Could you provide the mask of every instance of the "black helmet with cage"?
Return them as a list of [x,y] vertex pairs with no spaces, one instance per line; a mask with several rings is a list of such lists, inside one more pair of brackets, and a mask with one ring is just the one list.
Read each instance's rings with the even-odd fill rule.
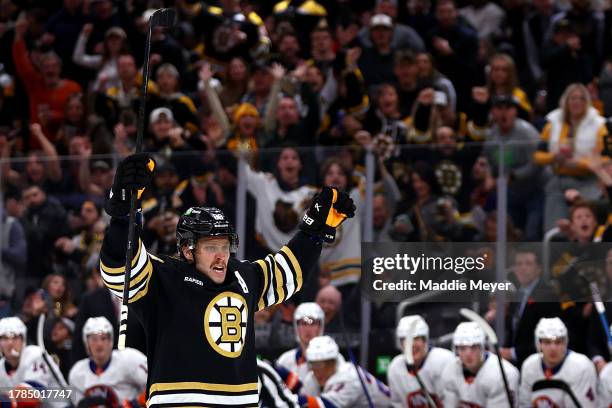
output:
[[236,253],[238,246],[238,237],[233,227],[221,210],[213,207],[191,207],[181,216],[177,225],[176,234],[178,251],[181,257],[184,258],[181,248],[186,244],[192,251],[200,238],[211,237],[228,237],[230,244],[230,253]]

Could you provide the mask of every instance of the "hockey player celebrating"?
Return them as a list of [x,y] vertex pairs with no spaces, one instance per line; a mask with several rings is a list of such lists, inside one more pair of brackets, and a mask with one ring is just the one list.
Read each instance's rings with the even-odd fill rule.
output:
[[[393,407],[425,408],[430,407],[432,399],[437,407],[441,407],[442,390],[441,385],[441,376],[443,369],[454,361],[453,353],[445,349],[434,347],[430,348],[428,343],[429,335],[429,327],[423,318],[419,315],[403,316],[399,321],[396,331],[397,346],[403,353],[395,357],[390,364],[387,375],[388,383],[391,393]],[[406,340],[410,335],[412,339],[412,350],[406,350]],[[412,353],[412,364],[408,364],[406,353]]]
[[[26,347],[27,329],[24,323],[17,317],[0,318],[0,351],[4,357],[0,361],[0,387],[3,391],[20,389],[25,390],[32,388],[41,390],[50,387],[59,387],[60,385],[53,375],[61,376],[60,369],[51,358],[45,359],[43,355],[44,351],[38,346],[32,345]],[[33,406],[38,406],[32,400]]]
[[[453,346],[458,358],[442,372],[443,390],[443,406],[448,407],[468,407],[472,408],[487,407],[508,407],[508,401],[497,355],[485,351],[485,333],[477,322],[462,322],[457,327],[453,336]],[[519,372],[512,364],[502,359],[503,368],[508,381],[510,392],[513,397],[513,406],[516,406],[519,377]]]
[[[89,358],[78,361],[72,368],[69,375],[69,384],[75,390],[71,397],[76,406],[84,400],[88,401],[97,400],[104,401],[106,406],[122,406],[125,401],[129,402],[137,400],[140,394],[144,394],[147,377],[147,364],[146,357],[138,350],[127,348],[123,351],[113,350],[113,328],[110,322],[104,317],[94,317],[88,319],[83,328],[83,340]],[[143,400],[137,405],[145,405]]]
[[[297,374],[299,380],[304,381],[306,375],[309,371],[308,364],[306,363],[305,352],[311,339],[318,336],[322,336],[324,332],[325,315],[322,309],[317,303],[311,302],[306,302],[299,305],[295,310],[293,323],[298,344],[298,347],[284,352],[277,360],[277,365],[294,373]],[[293,381],[289,380],[290,385]]]
[[556,406],[569,408],[579,406],[586,408],[596,406],[597,376],[595,367],[587,356],[568,350],[568,330],[560,318],[541,318],[535,330],[536,348],[541,352],[530,355],[522,365],[521,372],[520,406]]
[[[302,406],[322,408],[366,408],[370,407],[369,399],[374,407],[390,407],[390,393],[388,387],[360,368],[358,376],[356,366],[348,362],[343,362],[336,343],[330,336],[320,336],[311,340],[306,351],[306,356],[311,369],[304,382],[303,393],[299,398]],[[364,385],[367,390],[368,395],[365,394]]]
[[[142,323],[147,334],[148,382],[148,407],[205,405],[241,407],[257,405],[259,399],[253,322],[255,312],[272,305],[281,303],[300,290],[309,272],[316,263],[320,254],[322,242],[333,242],[336,229],[346,218],[354,216],[354,205],[348,195],[326,186],[314,199],[293,239],[276,253],[255,262],[241,262],[229,256],[237,250],[238,238],[226,217],[219,209],[197,207],[189,209],[181,216],[177,226],[177,242],[180,259],[165,257],[160,258],[148,253],[140,238],[133,242],[134,254],[129,283],[129,307]],[[154,165],[145,153],[128,157],[119,164],[105,209],[112,218],[103,242],[100,264],[102,278],[109,289],[117,296],[122,297],[129,206],[132,192],[149,186]]]

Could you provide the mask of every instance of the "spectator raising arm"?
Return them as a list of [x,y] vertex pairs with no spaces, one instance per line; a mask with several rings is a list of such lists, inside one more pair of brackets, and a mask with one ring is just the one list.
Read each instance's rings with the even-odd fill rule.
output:
[[57,151],[55,147],[48,139],[44,133],[40,124],[36,123],[30,124],[30,133],[35,137],[42,149],[46,157],[46,166],[48,173],[48,178],[54,182],[60,182],[62,178],[62,172]]

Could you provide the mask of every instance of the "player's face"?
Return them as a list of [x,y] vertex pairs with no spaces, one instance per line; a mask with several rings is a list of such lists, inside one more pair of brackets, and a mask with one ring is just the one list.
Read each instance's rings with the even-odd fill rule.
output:
[[101,365],[105,364],[110,358],[112,350],[113,345],[109,334],[92,334],[87,337],[87,343],[90,353],[92,359],[96,364]]
[[412,353],[415,363],[419,364],[423,361],[426,356],[428,348],[427,342],[426,342],[425,338],[421,337],[417,337],[413,339],[412,349]]
[[0,339],[0,350],[5,357],[9,360],[18,358],[21,354],[24,345],[24,341],[22,336],[2,336]]
[[230,254],[230,243],[228,238],[204,238],[197,241],[195,251],[195,255],[196,269],[203,273],[215,283],[220,284],[224,282],[226,276],[227,266]]
[[474,373],[477,371],[481,364],[482,356],[482,349],[480,345],[472,345],[470,346],[457,346],[456,348],[460,359],[464,367]]
[[558,339],[542,339],[540,342],[541,350],[543,354],[543,359],[545,364],[550,367],[555,367],[561,362],[565,355],[567,350],[567,344],[566,339],[556,338]]
[[311,362],[311,368],[314,375],[319,385],[323,387],[330,377],[335,373],[336,369],[336,360],[331,360],[327,361]]
[[308,318],[298,320],[297,325],[297,329],[301,344],[305,348],[307,347],[310,341],[315,337],[321,335],[321,326],[319,321]]

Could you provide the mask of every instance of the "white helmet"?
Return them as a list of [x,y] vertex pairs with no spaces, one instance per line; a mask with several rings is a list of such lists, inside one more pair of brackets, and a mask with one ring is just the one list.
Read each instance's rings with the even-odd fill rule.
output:
[[27,328],[20,318],[16,317],[8,317],[0,319],[0,337],[5,336],[9,337],[16,336],[22,336],[24,341],[26,341],[27,335]]
[[319,336],[323,335],[324,331],[325,317],[324,311],[322,309],[317,303],[313,302],[304,302],[297,306],[294,315],[293,324],[297,342],[301,345],[301,341],[298,332],[297,328],[297,324],[299,321],[304,319],[314,321],[319,321],[320,327]]
[[340,354],[338,346],[334,339],[329,336],[320,336],[312,339],[309,344],[306,351],[306,358],[308,362],[312,362],[332,360],[337,360]]
[[87,343],[87,336],[94,334],[109,334],[111,342],[113,342],[113,337],[114,333],[113,328],[110,322],[104,317],[92,317],[87,320],[84,326],[82,335],[84,344],[86,349],[88,348]]
[[396,343],[397,347],[401,350],[401,340],[405,338],[409,335],[409,331],[412,325],[414,324],[413,338],[420,337],[425,337],[426,341],[428,341],[429,335],[429,328],[425,320],[419,315],[409,315],[401,318],[397,326],[396,331]]
[[485,341],[487,339],[483,330],[479,324],[475,322],[461,322],[457,327],[453,335],[453,348],[460,346],[465,346],[480,345],[484,352]]
[[568,332],[566,326],[560,318],[556,317],[554,318],[541,318],[536,326],[535,333],[536,349],[540,350],[539,344],[542,339],[557,339],[562,338],[568,340]]

